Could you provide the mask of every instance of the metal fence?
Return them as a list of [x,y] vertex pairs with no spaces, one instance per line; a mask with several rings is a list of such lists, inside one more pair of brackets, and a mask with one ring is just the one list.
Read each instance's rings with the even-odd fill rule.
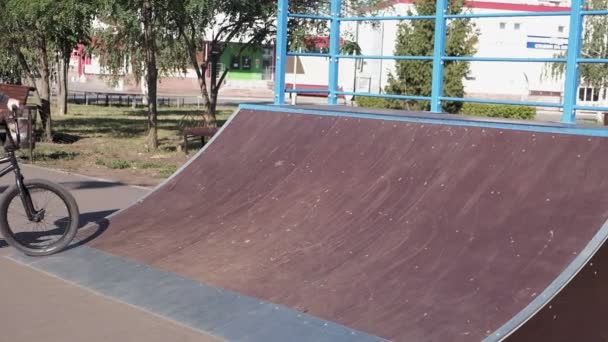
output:
[[[582,58],[580,54],[582,41],[583,21],[585,16],[608,15],[608,10],[584,10],[584,0],[572,0],[570,11],[489,13],[469,14],[448,14],[448,0],[437,0],[435,15],[348,17],[341,17],[341,0],[331,0],[331,15],[316,15],[288,13],[288,0],[278,0],[276,76],[275,81],[275,104],[285,104],[285,93],[295,92],[302,93],[328,93],[328,104],[336,105],[339,95],[367,96],[411,100],[423,100],[430,101],[432,112],[442,113],[442,101],[455,101],[559,108],[563,109],[562,123],[575,123],[577,110],[608,111],[607,107],[577,105],[577,91],[579,83],[579,64],[584,63],[608,63],[608,59],[594,58]],[[446,56],[445,51],[447,20],[470,18],[540,17],[563,16],[570,18],[570,31],[568,41],[568,49],[565,58],[508,58],[464,56],[460,57]],[[552,62],[565,63],[565,81],[563,103],[496,100],[476,98],[464,98],[446,97],[443,93],[444,61],[495,62],[530,62],[545,63]],[[435,19],[434,44],[434,56],[389,56],[367,55],[340,55],[340,23],[350,21],[428,20]],[[431,96],[395,95],[338,91],[339,60],[354,59],[428,60],[433,62],[432,85]],[[328,53],[299,53],[287,51],[288,18],[327,20],[330,25],[330,47]],[[329,58],[329,83],[327,89],[285,89],[286,61],[288,56],[309,56]]]

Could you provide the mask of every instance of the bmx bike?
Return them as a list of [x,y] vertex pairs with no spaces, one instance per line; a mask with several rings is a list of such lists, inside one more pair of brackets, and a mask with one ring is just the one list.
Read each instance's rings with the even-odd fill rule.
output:
[[9,164],[4,168],[0,170],[0,178],[12,172],[15,178],[15,184],[8,187],[2,194],[0,198],[0,233],[7,243],[23,253],[32,256],[45,256],[59,252],[66,248],[74,238],[79,227],[79,209],[76,201],[69,191],[60,185],[43,179],[24,180],[15,152],[20,148],[21,137],[16,107],[12,107],[6,119],[0,121],[0,129],[4,129],[4,144],[5,156],[0,159],[0,165]]

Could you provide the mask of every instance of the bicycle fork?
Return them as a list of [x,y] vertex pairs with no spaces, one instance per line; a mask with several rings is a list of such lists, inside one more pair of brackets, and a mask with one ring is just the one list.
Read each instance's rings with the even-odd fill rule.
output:
[[19,195],[26,213],[28,219],[32,222],[38,222],[42,221],[44,214],[44,210],[38,211],[35,209],[30,193],[24,183],[24,178],[21,172],[15,156],[11,152],[10,159],[11,165],[15,176],[15,180]]

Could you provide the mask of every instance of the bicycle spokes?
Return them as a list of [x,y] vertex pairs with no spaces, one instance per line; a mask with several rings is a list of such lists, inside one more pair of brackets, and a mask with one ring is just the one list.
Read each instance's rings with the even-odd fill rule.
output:
[[[45,189],[33,189],[26,193],[22,201],[14,201],[9,205],[7,219],[12,230],[14,239],[19,242],[32,248],[43,248],[54,243],[63,237],[71,224],[69,212],[62,199],[54,193]],[[31,204],[32,208],[26,208]]]

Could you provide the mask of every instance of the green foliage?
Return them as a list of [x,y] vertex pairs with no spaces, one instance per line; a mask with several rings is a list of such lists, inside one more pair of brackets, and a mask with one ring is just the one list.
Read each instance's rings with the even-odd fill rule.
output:
[[[526,120],[534,120],[536,113],[536,108],[528,106],[503,105],[497,104],[467,103],[464,103],[458,114],[474,116],[480,116],[498,118],[504,118]],[[356,102],[359,107],[376,108],[384,108],[403,109],[397,106],[394,101],[386,98],[363,96],[356,96]]]
[[[178,38],[179,44],[175,47],[182,50],[184,61],[183,65],[194,69],[197,75],[202,96],[210,115],[215,117],[215,111],[219,90],[230,69],[225,69],[222,75],[215,75],[219,62],[229,43],[240,42],[242,45],[238,55],[251,48],[258,47],[269,40],[274,29],[274,17],[276,10],[276,3],[267,1],[233,0],[175,0],[175,5],[170,13],[170,26],[174,29],[173,36]],[[206,72],[209,68],[214,76],[207,83]],[[208,55],[203,57],[203,61],[200,60],[199,53],[208,50]],[[205,42],[209,43],[208,49]]]
[[503,118],[527,120],[534,120],[536,113],[536,108],[528,106],[508,105],[473,103],[465,103],[459,112],[464,115],[479,116],[498,118]]
[[67,0],[63,1],[47,0],[33,0],[29,1],[13,0],[0,1],[0,12],[2,16],[0,23],[0,31],[2,35],[0,42],[0,77],[16,82],[18,77],[35,87],[40,103],[40,115],[45,134],[45,140],[52,140],[50,96],[50,82],[52,66],[60,58],[64,60],[69,59],[72,49],[80,42],[88,42],[88,31],[93,15],[92,0]]
[[[431,96],[432,80],[432,61],[426,61],[414,60],[412,61],[397,61],[395,74],[389,75],[386,92],[390,94],[427,96]],[[408,22],[404,22],[399,25],[394,54],[406,56],[432,56],[434,48],[434,38],[435,20],[416,20]],[[476,51],[475,46],[478,34],[471,19],[460,19],[448,21],[445,56],[472,56]],[[444,95],[452,97],[464,97],[463,81],[469,71],[469,63],[462,61],[446,61],[444,65]],[[396,100],[390,100],[390,106],[396,108],[404,108],[410,110],[429,110],[431,104],[427,101],[420,101],[410,100],[406,101]],[[432,0],[415,0],[414,5],[417,15],[435,15],[436,2]],[[449,1],[449,14],[455,14],[461,13],[463,9],[462,1]],[[452,113],[458,112],[462,104],[458,102],[443,102],[443,110]],[[413,15],[412,11],[408,11],[408,15]]]
[[13,0],[0,1],[0,9],[2,16],[0,27],[3,32],[3,38],[0,43],[0,53],[17,60],[17,54],[22,54],[28,64],[22,65],[21,72],[31,72],[35,77],[40,74],[41,58],[52,59],[55,51],[61,54],[71,54],[72,49],[79,43],[87,44],[89,40],[89,32],[92,20],[95,13],[95,6],[92,0],[64,0],[60,1],[50,0],[33,0],[29,1]]
[[132,163],[130,161],[121,159],[114,159],[106,160],[101,158],[97,158],[95,162],[96,165],[106,167],[110,169],[127,169],[132,167]]
[[[312,36],[327,36],[329,33],[329,27],[326,21],[322,20],[294,18],[290,18],[288,24],[288,50],[293,51],[308,51],[315,46],[309,38]],[[383,0],[342,0],[342,16],[367,16],[374,15],[385,1]],[[289,2],[289,12],[303,14],[330,15],[330,8],[331,2],[328,0],[293,0]],[[343,31],[344,36],[349,34]],[[378,22],[369,22],[375,24]]]
[[5,49],[0,49],[0,83],[21,84],[21,80],[22,72],[18,62],[14,55],[9,51]]
[[142,166],[139,166],[143,169],[156,169],[163,168],[164,166],[164,165],[160,163],[150,162],[146,162],[140,165]]
[[164,178],[168,177],[175,173],[177,170],[177,166],[173,165],[166,165],[166,166],[160,169],[158,173],[159,175],[160,176]]
[[131,164],[129,161],[117,159],[115,160],[111,160],[106,166],[111,169],[126,169],[131,168]]
[[351,41],[346,41],[342,47],[341,49],[341,53],[347,55],[361,55],[362,51],[360,46],[357,42]]
[[[584,58],[599,58],[604,59],[608,58],[608,17],[604,15],[598,15],[596,16],[586,16],[584,22],[582,45],[580,55]],[[594,87],[599,88],[608,86],[608,64],[604,63],[581,63],[579,69],[581,83]],[[566,63],[549,63],[545,65],[545,75],[555,79],[561,78],[565,73]],[[603,10],[608,8],[608,0],[589,0],[584,3],[587,10]],[[565,57],[566,51],[555,54],[555,57],[561,58]]]
[[[100,58],[100,64],[110,72],[112,81],[116,81],[124,77],[126,71],[131,71],[135,82],[139,82],[146,72],[145,58],[146,48],[144,41],[144,32],[142,10],[145,1],[141,0],[136,1],[126,0],[109,0],[101,2],[98,11],[98,20],[104,24],[94,28],[94,42],[89,51]],[[175,1],[150,0],[153,13],[151,25],[156,36],[154,49],[157,59],[158,72],[162,75],[167,75],[177,71],[182,71],[187,64],[183,51],[175,38],[176,36],[170,18],[177,5]]]
[[364,96],[356,96],[355,99],[356,102],[359,107],[376,108],[389,108],[390,104],[389,102],[390,101],[385,98],[376,97]]

